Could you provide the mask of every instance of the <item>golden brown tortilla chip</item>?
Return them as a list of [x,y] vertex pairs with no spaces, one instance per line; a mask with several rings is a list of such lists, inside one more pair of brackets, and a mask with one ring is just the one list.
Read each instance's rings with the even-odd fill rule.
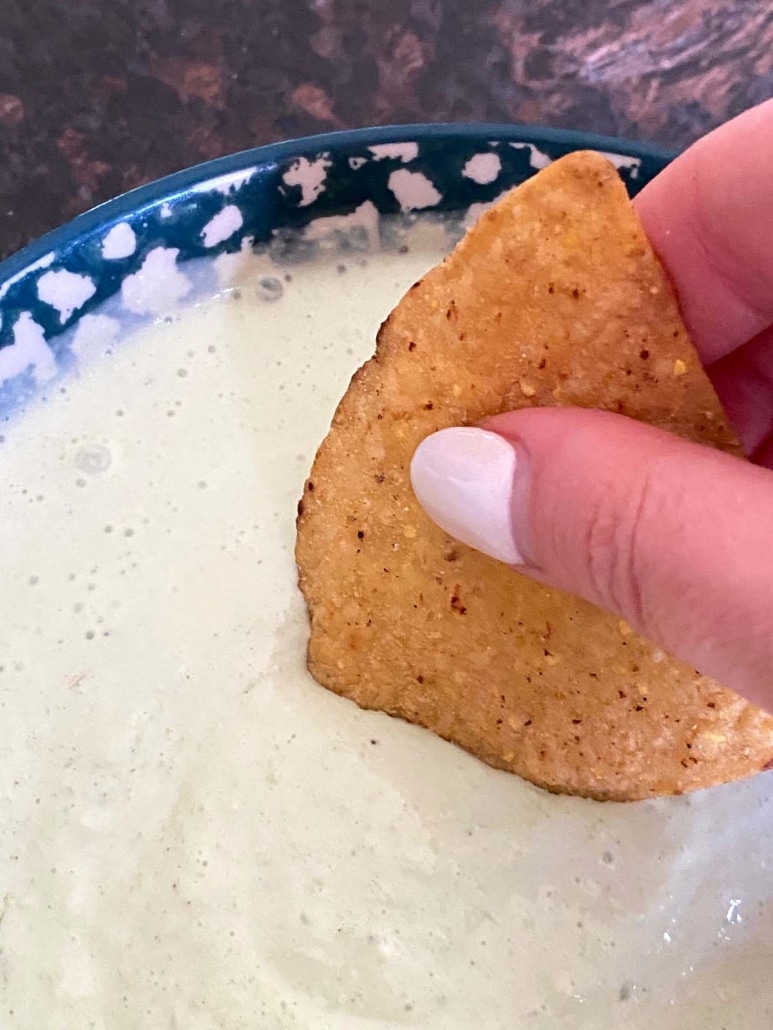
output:
[[488,210],[448,259],[412,288],[380,331],[376,356],[356,373],[317,456],[300,508],[296,557],[311,618],[309,668],[319,683],[367,708],[377,708],[427,727],[488,762],[552,790],[621,801],[677,793],[753,774],[773,761],[773,719],[641,638],[619,619],[576,598],[543,587],[451,539],[425,516],[409,488],[409,463],[419,441],[442,427],[476,422],[484,416],[529,405],[582,405],[617,411],[714,447],[739,449],[681,321],[672,289],[646,239],[614,167],[595,153],[575,153],[553,164]]

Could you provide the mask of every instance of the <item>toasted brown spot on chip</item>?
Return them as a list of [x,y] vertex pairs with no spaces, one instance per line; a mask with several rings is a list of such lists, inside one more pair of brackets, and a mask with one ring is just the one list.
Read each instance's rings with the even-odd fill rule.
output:
[[[448,259],[407,294],[379,333],[376,356],[355,375],[316,458],[298,527],[297,562],[311,621],[308,667],[319,683],[367,708],[377,708],[429,728],[498,768],[509,770],[551,790],[622,800],[680,793],[773,768],[773,718],[677,660],[669,659],[618,619],[579,599],[548,589],[450,538],[423,513],[409,487],[410,458],[423,438],[445,425],[474,424],[489,415],[534,404],[596,407],[627,415],[692,440],[740,454],[740,448],[686,334],[670,283],[649,245],[614,167],[595,153],[576,153],[554,163],[489,209]],[[346,519],[353,511],[369,542],[365,553],[355,556]],[[688,742],[726,737],[722,746],[687,749]],[[373,462],[391,486],[381,491]],[[546,653],[545,624],[553,627]]]

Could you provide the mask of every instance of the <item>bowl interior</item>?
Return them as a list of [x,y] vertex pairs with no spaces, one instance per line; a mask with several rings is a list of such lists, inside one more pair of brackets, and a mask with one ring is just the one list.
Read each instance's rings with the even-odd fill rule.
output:
[[[358,130],[259,148],[192,168],[134,191],[87,213],[0,264],[0,417],[4,417],[79,360],[67,343],[73,325],[121,291],[138,272],[146,279],[172,274],[180,263],[264,244],[279,234],[302,230],[315,220],[348,215],[360,209],[386,215],[410,212],[453,212],[488,203],[553,160],[575,149],[597,149],[607,154],[617,166],[632,196],[666,165],[671,155],[642,145],[584,134],[510,126],[440,125]],[[123,316],[130,324],[150,320],[158,314],[137,304],[124,305]]]
[[[442,126],[368,130],[267,147],[188,170],[90,212],[0,265],[0,418],[10,419],[34,393],[50,399],[0,434],[4,472],[4,601],[0,665],[6,749],[0,786],[7,858],[0,890],[0,982],[12,984],[19,1005],[83,1012],[77,1025],[125,1025],[156,1004],[144,1025],[232,1025],[243,1011],[251,1025],[373,1027],[644,1026],[683,1030],[770,1025],[765,972],[770,963],[768,788],[764,778],[692,796],[624,807],[553,796],[486,767],[426,732],[351,705],[310,682],[303,660],[307,629],[292,557],[294,514],[308,465],[346,380],[372,346],[373,330],[424,260],[445,251],[468,216],[570,149],[591,148],[610,154],[632,194],[659,172],[670,156],[618,141],[516,127]],[[175,323],[163,305],[218,286],[207,268],[243,265],[271,274],[227,289]],[[392,245],[365,266],[363,234],[377,222],[433,237],[430,251]],[[109,324],[146,342],[113,349],[105,366],[81,340]],[[345,291],[370,275],[371,319],[363,321]],[[333,236],[335,261],[309,261]],[[88,373],[51,390],[60,376],[91,363]],[[255,1025],[256,1003],[267,999],[271,1015]],[[332,286],[334,301],[315,307],[315,296]],[[232,328],[244,310],[241,348]],[[335,266],[347,246],[345,275]]]

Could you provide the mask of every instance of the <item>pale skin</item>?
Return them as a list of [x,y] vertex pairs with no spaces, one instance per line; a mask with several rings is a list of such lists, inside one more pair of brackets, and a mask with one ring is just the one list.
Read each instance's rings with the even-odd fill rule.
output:
[[[572,409],[532,409],[502,415],[488,421],[485,428],[512,444],[516,457],[508,514],[514,546],[523,558],[515,567],[541,581],[565,589],[613,611],[666,650],[773,712],[773,104],[772,100],[741,115],[693,145],[642,191],[635,203],[648,236],[675,285],[682,313],[702,360],[751,461],[745,461],[690,443],[617,415]],[[421,487],[423,460],[414,459],[414,485]],[[440,501],[434,502],[431,515],[448,526]],[[452,521],[458,536],[465,516],[457,508]],[[435,476],[452,465],[433,458]]]

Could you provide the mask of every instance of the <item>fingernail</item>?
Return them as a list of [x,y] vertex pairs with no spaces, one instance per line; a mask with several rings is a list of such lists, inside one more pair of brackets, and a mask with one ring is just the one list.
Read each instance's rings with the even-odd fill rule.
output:
[[524,560],[514,536],[511,513],[511,499],[518,458],[514,447],[500,435],[477,428],[451,428],[437,432],[423,441],[414,454],[411,465],[411,481],[416,497],[429,516],[450,535],[494,558],[509,564],[523,564]]

